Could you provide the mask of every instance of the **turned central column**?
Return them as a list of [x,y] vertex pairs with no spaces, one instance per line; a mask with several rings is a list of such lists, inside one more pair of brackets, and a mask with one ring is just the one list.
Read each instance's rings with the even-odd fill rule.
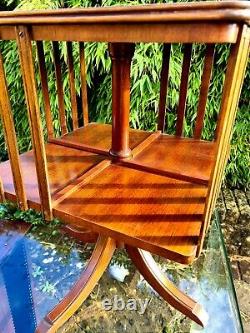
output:
[[120,159],[128,158],[131,154],[131,150],[129,147],[129,122],[130,100],[130,66],[135,47],[134,44],[126,43],[109,43],[109,51],[112,62],[112,146],[110,152],[111,155]]

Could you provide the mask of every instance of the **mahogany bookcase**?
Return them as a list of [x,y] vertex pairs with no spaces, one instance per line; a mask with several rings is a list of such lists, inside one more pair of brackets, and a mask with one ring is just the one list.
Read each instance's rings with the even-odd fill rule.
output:
[[[56,216],[66,224],[70,233],[79,238],[96,237],[96,246],[91,258],[80,279],[65,298],[49,313],[38,328],[38,332],[55,331],[73,314],[90,293],[108,265],[116,247],[124,246],[138,269],[155,290],[170,304],[202,326],[205,324],[205,313],[201,306],[179,290],[162,274],[153,258],[154,254],[188,265],[199,256],[216,200],[229,151],[232,130],[249,53],[250,29],[250,3],[246,1],[228,1],[118,7],[52,10],[44,11],[17,11],[0,13],[0,38],[2,42],[13,40],[17,44],[32,141],[32,150],[19,155],[4,63],[4,57],[0,55],[0,110],[9,160],[0,164],[1,185],[0,189],[1,199],[15,201],[22,210],[32,208],[43,213],[45,219],[49,221]],[[130,98],[130,69],[135,47],[138,42],[163,44],[157,131],[152,132],[130,129],[129,124]],[[84,42],[107,42],[112,63],[112,125],[95,123],[89,123]],[[229,53],[218,116],[212,141],[204,140],[202,134],[215,62],[216,46],[228,43]],[[183,44],[183,62],[179,95],[179,103],[176,115],[176,131],[174,135],[165,134],[166,105],[171,57],[171,46],[174,42]],[[187,97],[190,66],[194,58],[192,51],[194,44],[204,44],[204,66],[201,78],[193,136],[186,138],[183,131],[187,104]],[[56,137],[52,117],[44,48],[44,41],[52,43],[61,135]],[[71,132],[65,111],[59,43],[66,42],[67,58],[72,116]],[[76,98],[75,73],[72,42],[79,43],[82,115],[84,126],[79,127],[79,109]],[[38,100],[38,86],[43,97],[43,109]],[[46,126],[42,126],[40,110],[44,110]],[[38,85],[35,69],[36,65],[39,70],[40,83]]]

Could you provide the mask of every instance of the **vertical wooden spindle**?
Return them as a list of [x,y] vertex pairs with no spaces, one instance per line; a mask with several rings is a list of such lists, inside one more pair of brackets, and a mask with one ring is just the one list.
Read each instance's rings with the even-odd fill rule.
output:
[[0,177],[0,202],[4,202],[5,200],[4,190],[2,180]]
[[88,111],[88,105],[87,90],[86,71],[85,55],[84,44],[85,43],[81,42],[79,44],[80,63],[80,67],[81,85],[81,96],[82,104],[83,118],[83,122],[84,126],[88,124],[89,120]]
[[183,64],[181,80],[180,89],[179,105],[178,106],[177,114],[176,135],[178,136],[182,136],[183,134],[183,128],[185,115],[186,105],[186,101],[188,89],[188,85],[190,66],[191,62],[192,48],[192,44],[186,44],[185,46],[184,53]]
[[28,208],[24,185],[22,172],[20,164],[18,148],[17,141],[15,133],[15,129],[12,115],[10,101],[8,93],[7,81],[6,80],[3,59],[0,51],[0,113],[3,125],[5,140],[7,146],[8,152],[12,173],[14,186],[16,194],[17,202],[19,207],[24,210]]
[[215,45],[213,44],[208,44],[206,50],[205,58],[204,63],[204,68],[202,78],[200,93],[198,108],[197,112],[197,116],[194,133],[194,138],[196,139],[200,139],[201,137],[203,126],[206,107],[207,99],[209,88],[211,77],[213,65],[214,55]]
[[50,139],[54,137],[54,131],[53,127],[52,114],[51,110],[49,92],[48,83],[48,79],[45,60],[44,52],[43,43],[42,41],[37,41],[37,53],[39,69],[40,74],[42,91],[44,104],[45,116],[46,123],[48,135],[48,139]]
[[72,47],[72,42],[66,42],[67,52],[67,60],[69,77],[70,95],[71,100],[72,118],[73,130],[77,129],[78,127],[78,117],[77,104],[76,93],[75,84],[74,65]]
[[[222,100],[220,116],[224,112],[225,117],[223,121],[224,123],[222,128],[222,132],[216,134],[215,140],[217,144],[218,148],[218,153],[220,166],[216,174],[215,189],[215,193],[213,196],[213,200],[211,204],[212,210],[213,210],[218,195],[227,161],[229,157],[230,153],[230,142],[232,137],[233,129],[234,124],[241,91],[244,80],[244,75],[246,70],[249,57],[250,47],[250,28],[245,26],[242,30],[239,35],[238,44],[231,46],[231,50],[230,57],[228,63],[228,67],[226,75],[226,80],[224,86]],[[234,88],[232,94],[228,89],[228,81],[235,87]],[[231,97],[228,102],[230,106],[226,105],[224,101],[231,95]],[[235,73],[232,80],[232,73],[229,69],[235,68]],[[237,51],[238,57],[235,59],[235,48]],[[238,61],[239,56],[242,61]],[[224,110],[226,106],[227,110]],[[235,63],[237,58],[237,63]]]
[[52,42],[53,48],[53,58],[55,70],[56,83],[57,87],[58,104],[59,110],[59,116],[62,134],[63,135],[67,133],[67,128],[65,112],[64,97],[62,80],[61,65],[60,54],[58,42],[54,41]]
[[158,130],[164,132],[165,126],[166,105],[167,89],[169,73],[170,56],[171,48],[171,44],[164,44],[163,50],[162,63],[161,75],[160,84],[160,94],[159,107],[158,126]]
[[130,100],[130,67],[132,58],[134,51],[134,44],[126,43],[109,43],[109,50],[112,62],[112,135],[112,146],[110,152],[112,156],[122,159],[131,156],[131,151],[129,147],[129,122]]
[[250,50],[250,28],[245,25],[240,30],[238,34],[237,42],[231,46],[231,50],[228,62],[225,81],[224,83],[221,108],[217,125],[215,140],[217,144],[217,158],[212,173],[210,181],[209,192],[207,196],[206,203],[204,221],[201,231],[201,238],[198,250],[199,254],[202,248],[206,232],[208,228],[211,217],[220,188],[223,174],[229,152],[229,145],[238,104],[241,90]]
[[40,111],[39,109],[34,68],[30,35],[27,27],[21,25],[16,27],[16,35],[18,46],[21,67],[24,85],[25,96],[31,129],[32,144],[34,152],[35,161],[41,204],[42,211],[45,219],[50,220],[52,219],[52,208],[49,187],[49,181],[48,176],[46,155],[40,118]]

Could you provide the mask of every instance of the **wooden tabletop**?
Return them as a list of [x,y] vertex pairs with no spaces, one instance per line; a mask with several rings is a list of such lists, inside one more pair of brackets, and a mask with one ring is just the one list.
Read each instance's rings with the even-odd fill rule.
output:
[[141,22],[145,23],[152,22],[184,22],[191,21],[198,22],[211,21],[242,22],[250,24],[250,5],[249,1],[229,1],[215,2],[209,1],[204,2],[165,4],[142,5],[136,6],[116,6],[93,8],[80,8],[34,11],[20,11],[22,10],[0,12],[0,24],[35,24],[56,22],[61,23],[108,23],[125,22],[130,23]]

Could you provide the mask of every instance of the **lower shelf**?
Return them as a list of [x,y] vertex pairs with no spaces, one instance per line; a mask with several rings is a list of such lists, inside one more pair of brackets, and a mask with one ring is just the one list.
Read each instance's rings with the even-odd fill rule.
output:
[[[68,142],[70,144],[79,144],[93,149],[97,149],[107,152],[111,149],[112,136],[112,126],[108,124],[90,123],[85,126],[78,129],[63,136],[60,140]],[[130,129],[129,132],[129,146],[132,150],[152,133],[140,130]]]
[[200,234],[205,205],[207,190],[206,186],[178,180],[141,171],[117,165],[110,165],[87,183],[81,186],[54,208],[54,215],[59,218],[78,227],[88,227],[95,231],[108,235],[127,243],[180,262],[185,263],[191,262],[195,257]]
[[[182,263],[190,263],[195,259],[201,236],[202,225],[205,213],[205,204],[208,192],[209,177],[214,161],[214,143],[174,137],[160,134],[160,132],[151,133],[138,130],[130,130],[130,145],[133,155],[131,159],[123,161],[112,160],[108,155],[111,139],[111,125],[90,123],[86,126],[64,136],[60,139],[54,139],[55,143],[46,144],[46,150],[49,182],[54,216],[78,228],[88,228],[98,233],[113,237],[118,240],[173,260]],[[20,155],[25,188],[29,207],[40,210],[40,200],[33,151]],[[6,198],[15,201],[15,189],[11,172],[10,161],[0,163],[0,171]]]
[[[53,196],[70,182],[104,159],[103,156],[88,152],[78,150],[49,143],[50,144],[46,144],[46,151],[48,170],[48,174],[52,199],[53,201]],[[29,206],[32,208],[39,209],[40,205],[40,199],[33,151],[31,151],[20,155],[20,159],[23,175],[25,188]],[[6,198],[14,201],[16,198],[15,191],[11,169],[10,161],[0,163],[0,174],[3,181],[3,185]]]

